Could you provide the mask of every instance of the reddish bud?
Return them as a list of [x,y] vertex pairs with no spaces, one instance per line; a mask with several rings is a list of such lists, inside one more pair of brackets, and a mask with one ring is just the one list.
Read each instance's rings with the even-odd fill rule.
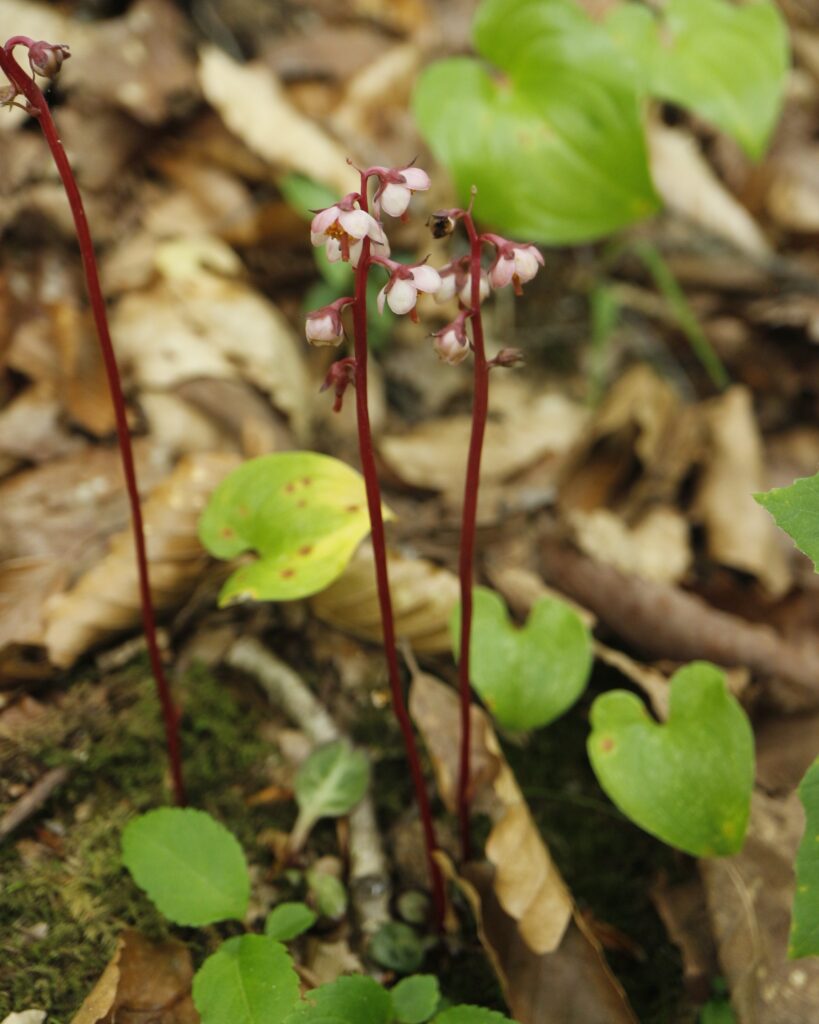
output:
[[59,72],[63,62],[71,56],[68,44],[51,44],[41,40],[31,44],[28,54],[30,66],[34,74],[49,79],[54,79]]

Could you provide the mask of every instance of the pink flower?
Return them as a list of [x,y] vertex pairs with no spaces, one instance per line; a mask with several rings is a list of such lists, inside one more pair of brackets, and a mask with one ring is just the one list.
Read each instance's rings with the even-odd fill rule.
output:
[[[338,240],[334,238],[329,238],[326,244],[326,253],[327,257],[330,262],[335,262],[343,260],[342,247]],[[350,243],[348,249],[349,262],[353,268],[357,268],[363,247],[363,239]],[[388,257],[390,254],[390,246],[385,234],[382,242],[373,241],[371,245],[379,247],[379,255]]]
[[457,365],[465,359],[469,351],[468,340],[464,325],[466,313],[461,313],[455,320],[439,331],[433,334],[433,347],[440,360],[450,365]]
[[[441,286],[435,293],[436,302],[443,303],[448,301],[457,295],[462,305],[471,308],[471,274],[469,270],[469,257],[457,259],[440,270]],[[490,295],[490,283],[486,272],[482,270],[480,281],[479,299],[481,303]]]
[[512,283],[516,294],[522,294],[522,285],[535,277],[540,266],[544,266],[544,258],[538,249],[533,244],[516,244],[493,235],[486,235],[485,237],[496,245],[497,253],[495,261],[490,269],[490,280],[493,287],[500,288]]
[[379,312],[383,313],[385,301],[393,312],[400,315],[408,313],[415,319],[415,308],[418,292],[434,293],[441,287],[441,279],[437,270],[422,263],[409,268],[396,263],[391,266],[392,272],[390,279],[378,294],[377,303]]
[[[472,287],[472,275],[468,273],[458,293],[461,303],[467,307],[471,307],[472,303],[471,289]],[[479,303],[483,303],[490,293],[490,280],[486,272],[482,270],[480,275],[479,294]]]
[[317,212],[311,223],[311,241],[314,246],[326,245],[328,258],[332,261],[350,259],[350,251],[352,246],[368,237],[376,244],[387,245],[387,240],[382,227],[373,216],[357,207],[357,198],[355,194],[350,194],[333,206]]
[[309,343],[318,346],[338,346],[344,338],[344,331],[341,316],[341,310],[354,301],[350,297],[344,297],[307,315],[305,329],[306,337]]
[[41,40],[32,43],[29,47],[28,56],[30,65],[33,73],[53,80],[58,73],[64,61],[71,56],[68,44],[50,44]]
[[413,192],[429,190],[431,183],[428,174],[419,168],[409,166],[404,168],[396,169],[373,168],[380,178],[380,185],[374,197],[375,210],[382,209],[392,217],[402,217],[407,211]]

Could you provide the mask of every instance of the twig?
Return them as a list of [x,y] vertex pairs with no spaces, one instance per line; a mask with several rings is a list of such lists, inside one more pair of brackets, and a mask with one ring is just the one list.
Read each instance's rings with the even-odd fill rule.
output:
[[0,821],[0,843],[4,840],[43,806],[55,791],[63,785],[71,773],[71,767],[67,764],[63,764],[49,771],[22,796],[13,805]]
[[[314,744],[321,744],[342,738],[343,734],[324,707],[314,696],[300,676],[288,665],[253,638],[241,638],[232,645],[225,657],[225,663],[254,677],[263,689],[269,700],[303,731]],[[371,797],[367,794],[349,816],[350,893],[353,905],[362,933],[373,934],[384,923],[390,920],[391,883],[378,829]]]

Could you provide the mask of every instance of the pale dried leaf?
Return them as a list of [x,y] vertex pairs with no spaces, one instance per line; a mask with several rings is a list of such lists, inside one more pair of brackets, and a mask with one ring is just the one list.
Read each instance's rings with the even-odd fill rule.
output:
[[[199,76],[202,89],[207,99],[220,114],[227,127],[246,143],[250,149],[268,162],[275,171],[296,171],[326,185],[343,195],[355,190],[359,184],[358,175],[346,162],[348,154],[315,124],[298,112],[290,102],[277,78],[267,67],[259,63],[239,64],[216,47],[205,47],[200,54]],[[253,104],[253,116],[248,116],[245,101],[248,97]]]
[[[189,456],[181,462],[169,479],[152,494],[143,509],[153,598],[158,610],[171,608],[184,598],[207,564],[208,558],[198,539],[198,519],[211,492],[224,476],[238,464],[238,459],[232,455],[203,454]],[[141,608],[132,533],[127,529],[112,540],[108,554],[82,576],[72,589],[52,601],[46,614],[45,643],[51,662],[62,667],[69,666],[90,647],[120,631],[134,626],[139,622]]]
[[693,138],[683,131],[666,127],[654,121],[650,126],[648,134],[652,177],[657,191],[670,209],[692,221],[707,232],[721,237],[737,248],[755,257],[763,257],[770,254],[769,246],[761,230],[750,214],[723,186],[706,161]]
[[[452,573],[424,559],[408,558],[394,552],[389,555],[389,572],[396,632],[399,639],[409,642],[415,650],[427,653],[442,653],[451,650],[449,622],[460,593],[458,580]],[[317,618],[338,629],[365,640],[382,643],[382,628],[371,546],[365,543],[359,550],[341,577],[327,589],[311,599],[310,606]]]
[[819,156],[819,145],[810,144],[787,152],[773,161],[771,179],[765,199],[767,210],[779,226],[787,231],[812,234],[819,230],[819,174],[816,169]]
[[35,1009],[31,1009],[19,1012],[13,1012],[3,1019],[2,1024],[43,1024],[47,1016],[46,1011]]

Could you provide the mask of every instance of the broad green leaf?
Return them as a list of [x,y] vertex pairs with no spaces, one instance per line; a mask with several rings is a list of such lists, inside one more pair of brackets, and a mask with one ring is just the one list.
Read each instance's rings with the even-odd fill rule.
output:
[[[259,558],[235,570],[221,590],[220,605],[246,600],[291,600],[311,595],[325,588],[342,573],[363,537],[369,532],[369,518],[363,477],[339,460],[313,452],[285,452],[263,456],[244,463],[216,488],[200,521],[199,537],[211,555],[229,560],[252,550]],[[387,509],[384,517],[392,518]]]
[[250,887],[247,865],[240,845],[230,832],[205,812],[192,809],[163,808],[146,813],[128,823],[122,835],[123,861],[137,883],[167,918],[179,925],[202,926],[229,919],[243,920],[247,910]]
[[[474,605],[470,669],[472,684],[498,722],[506,728],[520,730],[546,725],[565,712],[578,698],[586,686],[592,662],[592,649],[588,631],[579,616],[565,603],[549,597],[541,598],[534,606],[524,627],[519,630],[510,620],[503,599],[489,588],[477,587],[473,593]],[[459,657],[460,633],[460,606],[453,615],[452,632],[455,657]]]
[[751,157],[760,158],[779,115],[789,64],[787,34],[784,19],[770,0],[752,0],[741,5],[725,0],[667,0],[656,15],[648,7],[632,3],[618,5],[605,22],[614,43],[631,63],[637,88],[649,95],[686,106],[737,140]]
[[389,994],[372,978],[364,976],[340,977],[335,981],[312,990],[306,996],[306,1003],[286,1018],[286,1024],[389,1024],[391,1017],[391,1005]]
[[731,1006],[730,1002],[724,999],[715,999],[710,1001],[702,1007],[699,1018],[699,1024],[737,1024],[737,1019]]
[[279,179],[278,186],[287,203],[295,212],[308,221],[312,220],[315,212],[335,204],[340,197],[325,185],[303,175],[295,173],[291,173]]
[[434,1024],[514,1024],[509,1018],[498,1012],[481,1007],[465,1005],[460,1005],[449,1008],[434,1018]]
[[788,953],[791,958],[819,955],[819,758],[808,769],[799,787],[799,795],[806,813],[806,826],[797,854],[795,866],[796,874],[796,888],[793,907]]
[[440,990],[437,978],[432,975],[414,975],[401,980],[390,991],[394,1018],[401,1024],[422,1024],[433,1016],[440,1001]]
[[623,57],[603,27],[591,21],[573,0],[485,0],[477,14],[474,33],[477,51],[503,73],[501,77],[489,72],[476,60],[458,57],[432,65],[420,78],[414,97],[414,114],[436,157],[450,170],[461,199],[465,201],[473,184],[478,187],[478,217],[503,231],[539,242],[564,243],[597,238],[650,215],[659,207],[650,178],[638,99]]
[[203,1024],[270,1024],[283,1020],[300,1001],[299,981],[286,948],[266,936],[249,934],[228,940],[206,960],[194,977],[192,995]]
[[412,973],[420,967],[425,955],[425,946],[418,934],[409,926],[400,922],[387,922],[379,928],[373,937],[368,951],[373,960],[382,966],[406,974]]
[[347,892],[342,882],[336,877],[323,871],[312,869],[306,873],[306,880],[318,910],[322,916],[335,920],[341,919],[346,911],[348,900]]
[[317,914],[302,902],[283,902],[274,907],[267,916],[265,924],[265,933],[269,938],[283,942],[290,941],[310,929],[317,920]]
[[623,813],[643,829],[672,846],[699,857],[732,855],[741,848],[747,827],[754,772],[753,734],[745,712],[726,688],[722,671],[707,662],[695,662],[679,670],[671,679],[668,723],[659,724],[651,718],[642,701],[629,691],[612,691],[596,699],[591,710],[592,731],[588,743],[590,761],[602,788]]
[[369,781],[369,764],[364,754],[351,748],[346,741],[337,741],[316,749],[299,768],[294,783],[295,796],[299,806],[299,816],[291,834],[290,845],[292,850],[300,849],[314,824],[322,817],[335,817],[347,814],[364,797]]
[[785,531],[793,540],[797,547],[813,561],[816,571],[819,572],[819,473],[811,477],[798,479],[791,485],[755,495],[755,500],[770,512],[779,527]]

